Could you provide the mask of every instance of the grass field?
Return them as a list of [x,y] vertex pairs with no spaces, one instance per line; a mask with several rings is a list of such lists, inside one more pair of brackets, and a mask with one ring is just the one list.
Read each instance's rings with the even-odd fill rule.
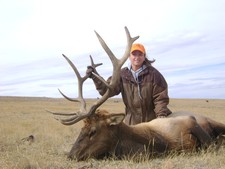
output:
[[[85,162],[78,162],[69,160],[66,158],[66,154],[70,149],[77,137],[82,126],[82,121],[72,126],[64,126],[54,119],[52,115],[45,111],[48,110],[59,112],[74,112],[80,106],[76,103],[72,103],[64,99],[21,97],[0,97],[0,131],[1,135],[0,140],[0,169],[23,168],[46,169],[44,168],[61,169],[65,168],[68,169],[72,168],[79,169],[97,168],[116,169],[137,169],[147,169],[145,168],[157,169],[225,169],[225,148],[221,147],[218,152],[212,151],[189,154],[184,153],[179,155],[173,154],[165,157],[148,160],[144,159],[138,162],[131,159],[118,160],[110,159],[98,161],[96,160],[89,160]],[[225,124],[225,100],[215,100],[211,99],[207,100],[201,99],[171,99],[169,107],[172,111],[190,111],[198,114],[202,114]],[[111,112],[124,112],[124,105],[120,99],[110,99],[101,106]],[[34,141],[22,140],[30,135],[34,135]],[[90,104],[95,100],[88,100],[87,103]]]

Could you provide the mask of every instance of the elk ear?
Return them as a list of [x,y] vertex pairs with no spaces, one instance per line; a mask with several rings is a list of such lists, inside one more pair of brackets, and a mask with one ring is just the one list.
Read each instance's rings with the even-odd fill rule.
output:
[[115,125],[117,125],[123,121],[125,117],[125,114],[123,113],[119,114],[114,114],[110,115],[107,121],[110,126]]

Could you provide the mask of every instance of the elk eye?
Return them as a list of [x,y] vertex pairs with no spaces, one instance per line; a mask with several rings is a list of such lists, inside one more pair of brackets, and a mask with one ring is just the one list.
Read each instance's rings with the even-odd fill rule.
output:
[[89,137],[90,139],[96,134],[96,130],[95,129],[91,129],[91,131],[89,133]]

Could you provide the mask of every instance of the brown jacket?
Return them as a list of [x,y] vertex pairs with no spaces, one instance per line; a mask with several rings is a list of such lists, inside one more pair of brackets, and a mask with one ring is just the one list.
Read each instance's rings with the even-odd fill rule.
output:
[[[139,83],[135,80],[130,70],[126,67],[121,70],[121,82],[118,87],[116,94],[118,94],[121,92],[124,103],[126,107],[125,108],[126,115],[125,119],[125,123],[130,125],[133,124],[150,121],[155,118],[159,116],[166,116],[172,113],[167,107],[169,100],[168,94],[167,83],[164,78],[159,71],[147,63],[145,69],[140,72],[138,78]],[[102,96],[107,89],[105,85],[100,81],[96,77],[94,80],[97,89]]]

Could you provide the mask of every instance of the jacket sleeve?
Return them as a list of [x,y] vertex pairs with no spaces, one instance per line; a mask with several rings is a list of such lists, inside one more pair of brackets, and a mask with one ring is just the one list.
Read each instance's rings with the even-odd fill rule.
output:
[[163,116],[167,116],[172,113],[167,106],[168,106],[169,102],[168,90],[168,86],[166,81],[162,75],[157,71],[156,71],[154,75],[153,90],[153,98],[154,106],[155,106],[154,110],[156,114],[156,117]]
[[[96,88],[101,96],[103,96],[107,90],[107,86],[101,81],[97,78],[96,77],[92,78],[92,79],[94,83]],[[114,91],[110,93],[110,97],[112,97],[119,94],[120,92],[120,84],[118,84],[116,89],[114,89]],[[110,83],[111,78],[110,76],[107,80],[107,83]]]

